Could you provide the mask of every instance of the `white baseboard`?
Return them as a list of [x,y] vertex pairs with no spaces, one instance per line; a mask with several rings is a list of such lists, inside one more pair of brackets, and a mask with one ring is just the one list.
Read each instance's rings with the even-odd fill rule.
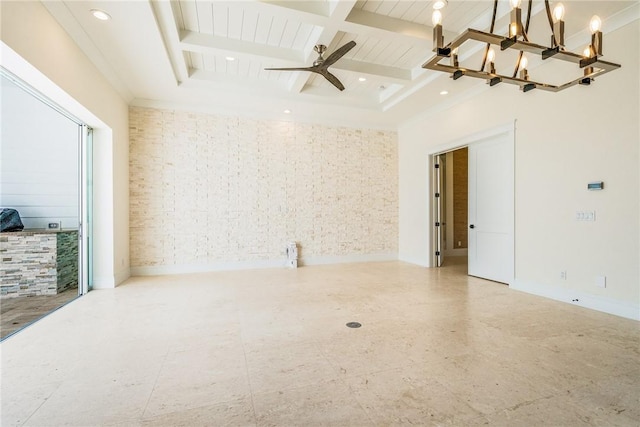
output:
[[322,256],[303,258],[299,261],[301,265],[315,265],[334,264],[349,263],[372,262],[398,261],[398,253],[378,253],[376,254],[363,254],[327,256]]
[[115,279],[115,286],[119,285],[128,279],[131,275],[131,270],[130,268],[126,268],[116,272]]
[[510,286],[510,288],[516,290],[556,300],[626,318],[636,320],[640,320],[640,305],[625,301],[616,300],[569,289],[547,285],[530,283],[519,280],[515,280]]
[[128,268],[126,268],[116,272],[114,276],[109,276],[93,277],[93,284],[92,288],[96,290],[101,289],[112,289],[127,280],[131,275],[131,270]]
[[[131,267],[131,276],[139,276],[162,275],[221,271],[246,270],[274,268],[284,268],[286,263],[285,259],[279,259],[275,260],[251,261],[242,261],[224,262],[201,264],[176,265]],[[339,256],[324,256],[304,258],[299,260],[299,266],[345,263],[368,262],[393,261],[397,260],[397,254],[393,253],[383,253],[381,254],[363,254]]]
[[115,288],[115,278],[112,276],[105,276],[101,277],[94,277],[93,280],[92,289],[96,290],[99,289],[111,289]]
[[421,259],[409,256],[404,256],[400,254],[398,256],[398,260],[404,262],[411,264],[412,264],[423,267],[432,267],[428,258],[427,256],[426,259]]
[[468,249],[466,248],[460,248],[458,249],[452,249],[446,250],[442,253],[445,257],[450,256],[454,257],[459,256],[468,256]]
[[256,269],[285,267],[285,260],[265,260],[263,261],[236,261],[201,264],[168,265],[158,266],[149,266],[131,267],[131,276],[137,276],[166,275],[221,271],[245,270]]

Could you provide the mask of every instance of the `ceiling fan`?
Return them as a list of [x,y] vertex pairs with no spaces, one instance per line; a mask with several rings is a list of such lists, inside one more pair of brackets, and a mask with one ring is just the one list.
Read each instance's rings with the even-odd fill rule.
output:
[[325,45],[319,44],[314,46],[314,50],[318,53],[318,58],[313,62],[313,66],[309,67],[277,68],[265,68],[265,70],[294,71],[310,71],[321,75],[327,79],[332,84],[341,91],[345,89],[344,85],[339,80],[339,79],[328,71],[328,67],[332,65],[336,62],[356,45],[355,41],[350,41],[335,51],[325,59],[323,55],[327,48]]

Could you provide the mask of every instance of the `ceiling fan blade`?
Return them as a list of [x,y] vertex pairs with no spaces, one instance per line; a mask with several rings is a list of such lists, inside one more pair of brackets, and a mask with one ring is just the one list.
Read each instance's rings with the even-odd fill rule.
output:
[[314,67],[293,67],[291,68],[266,68],[263,70],[271,70],[290,71],[313,71]]
[[336,76],[332,74],[325,69],[318,73],[320,74],[324,77],[332,84],[342,92],[345,88],[343,85]]
[[325,59],[322,65],[326,68],[333,64],[337,61],[349,51],[356,46],[356,41],[350,41],[335,51]]

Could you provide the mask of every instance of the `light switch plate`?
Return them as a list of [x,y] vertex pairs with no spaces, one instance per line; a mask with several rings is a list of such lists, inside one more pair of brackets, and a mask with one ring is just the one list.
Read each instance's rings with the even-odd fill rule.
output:
[[576,218],[575,216],[576,221],[587,221],[592,222],[596,220],[596,212],[591,210],[589,211],[576,211]]

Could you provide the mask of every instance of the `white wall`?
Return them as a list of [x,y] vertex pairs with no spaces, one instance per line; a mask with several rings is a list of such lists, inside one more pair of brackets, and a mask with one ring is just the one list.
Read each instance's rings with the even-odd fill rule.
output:
[[3,77],[1,97],[2,102],[0,155],[0,206],[17,209],[25,228],[46,228],[49,222],[61,223],[63,228],[78,228],[79,186],[79,136],[77,124]]
[[131,246],[133,274],[145,274],[220,269],[283,266],[286,258],[284,251],[288,240],[298,241],[301,261],[306,264],[397,259],[398,226],[397,187],[397,136],[395,132],[265,120],[189,112],[140,108],[132,108],[130,113],[131,229]]
[[32,1],[4,2],[0,2],[2,51],[0,59],[2,65],[69,111],[94,129],[94,284],[95,288],[112,287],[129,277],[128,194],[128,110],[126,102],[120,97],[40,2]]
[[[575,298],[579,304],[632,318],[640,318],[640,193],[639,24],[638,19],[605,36],[605,59],[622,63],[622,68],[599,78],[589,87],[578,86],[556,94],[533,90],[525,95],[514,86],[504,84],[484,90],[472,98],[456,100],[447,110],[426,114],[402,126],[399,131],[400,230],[399,259],[429,266],[431,231],[428,220],[429,210],[428,186],[430,178],[427,167],[429,154],[436,147],[516,120],[515,167],[516,180],[515,245],[515,288],[570,302]],[[575,216],[577,210],[595,210],[597,220],[593,222],[577,222]],[[605,184],[605,191],[591,192],[586,190],[587,182],[602,180]],[[607,276],[607,286],[603,289],[595,285],[595,276]],[[567,280],[560,280],[560,271],[567,271]]]

